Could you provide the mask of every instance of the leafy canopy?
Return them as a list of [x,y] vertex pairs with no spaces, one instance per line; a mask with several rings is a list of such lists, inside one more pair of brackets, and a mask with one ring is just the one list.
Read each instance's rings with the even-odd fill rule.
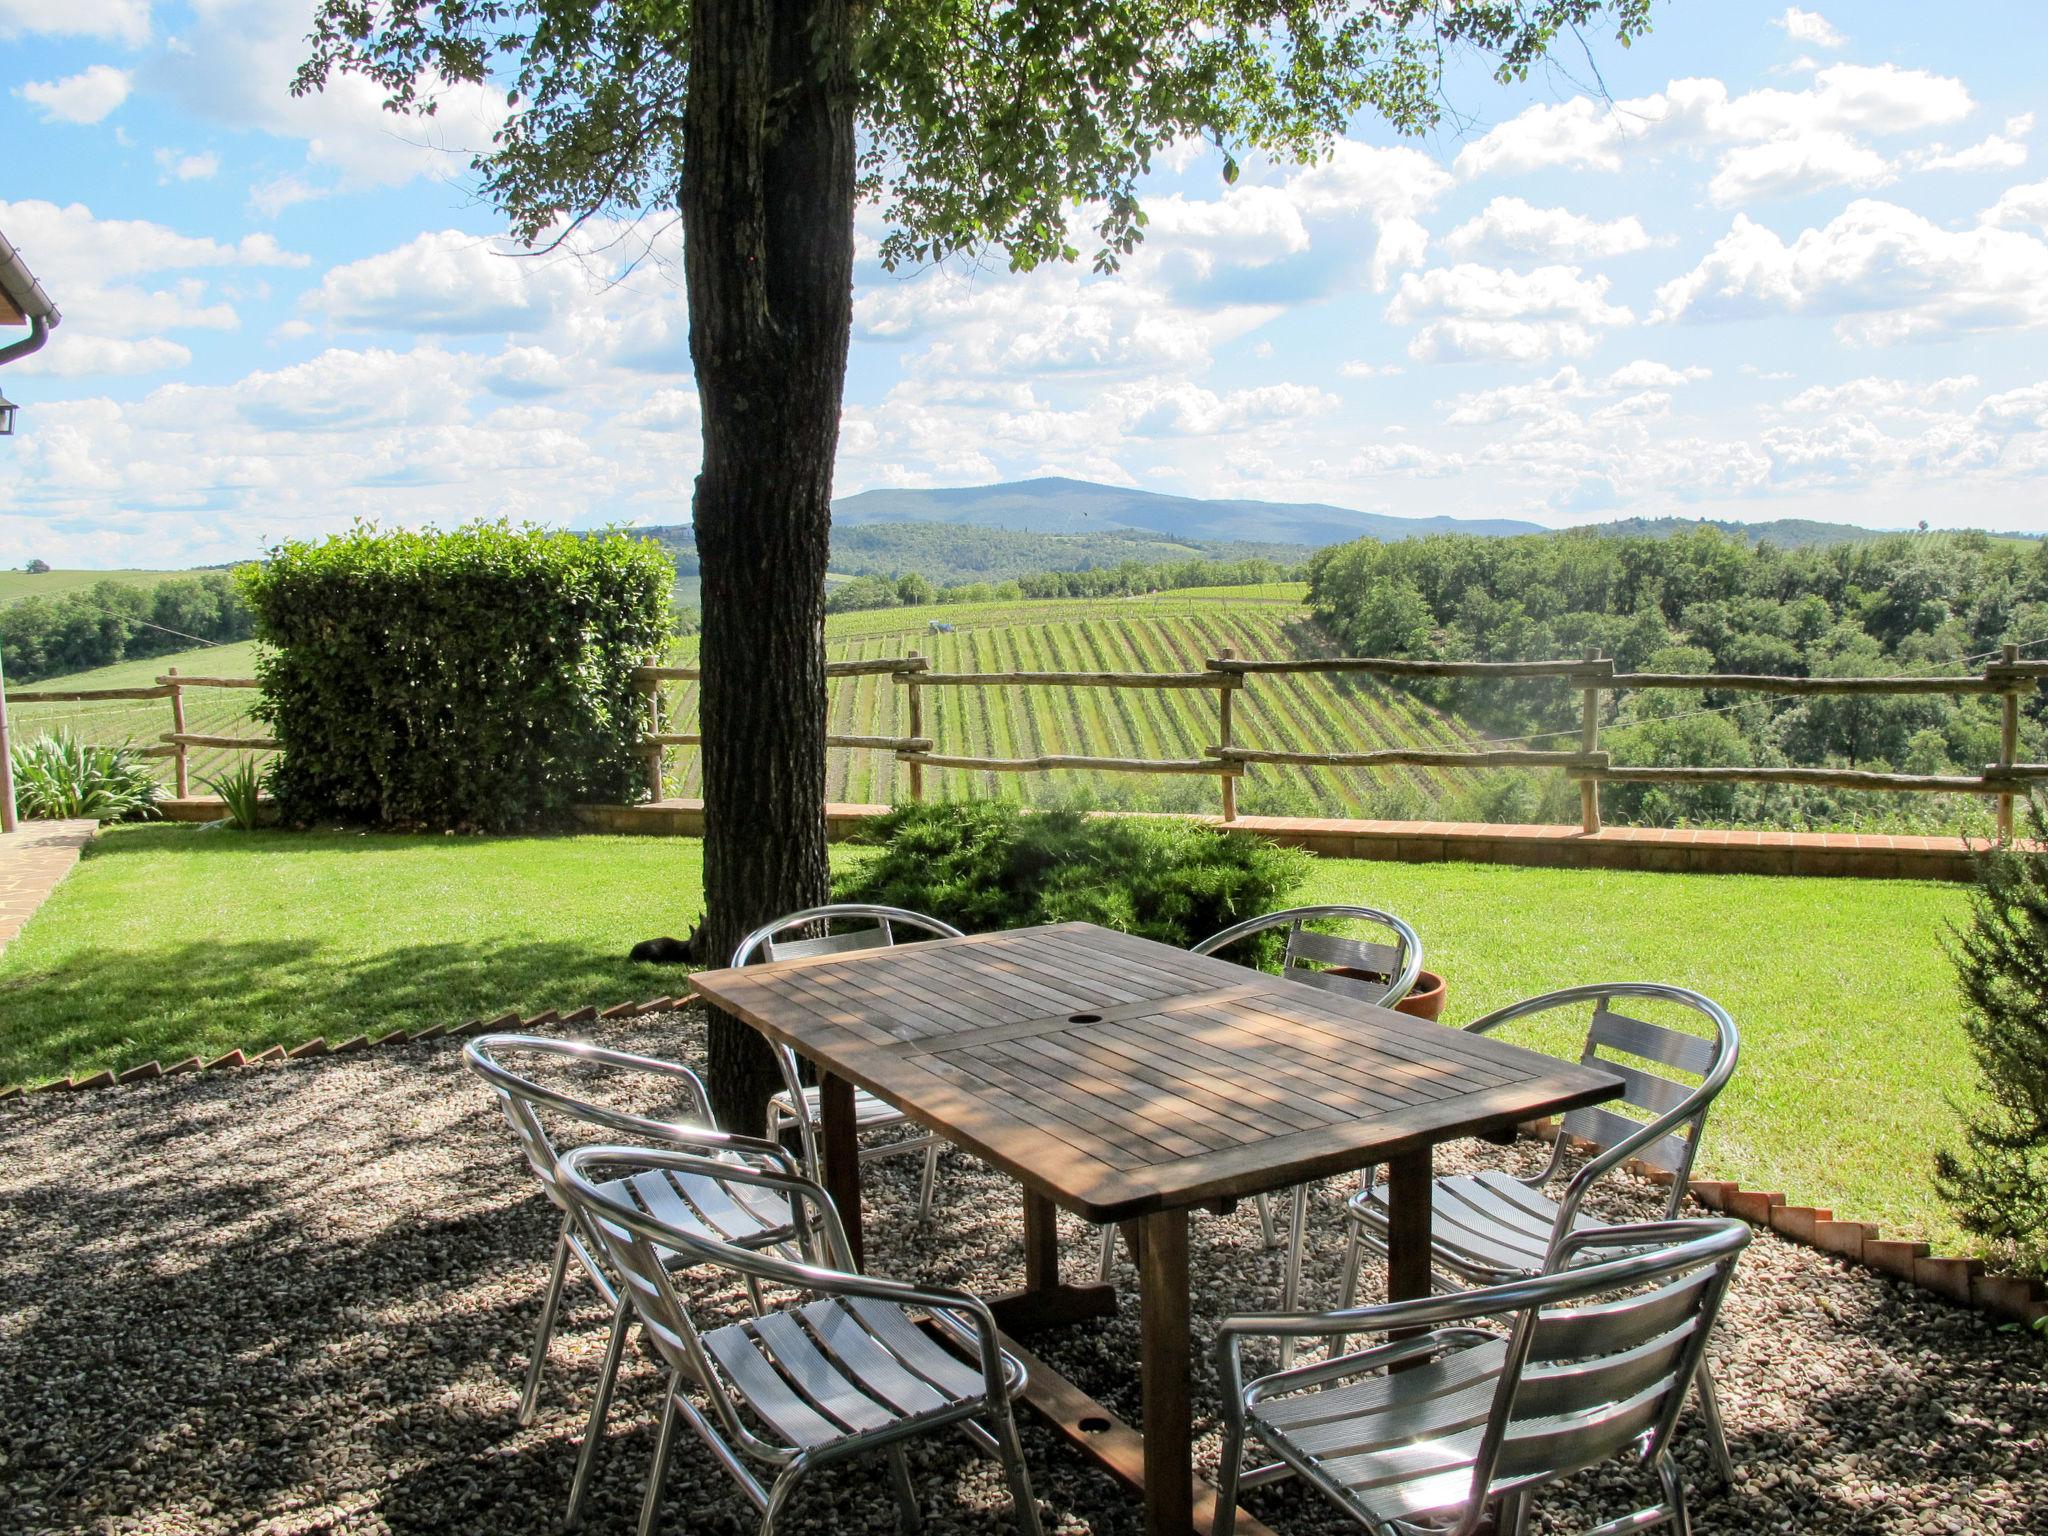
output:
[[[1560,38],[1604,23],[1624,46],[1649,27],[1647,0],[874,0],[851,6],[860,145],[858,196],[881,207],[891,228],[880,251],[885,265],[933,262],[958,252],[1001,250],[1018,270],[1080,255],[1069,242],[1068,206],[1089,206],[1101,244],[1094,264],[1108,271],[1141,240],[1145,217],[1135,190],[1159,148],[1192,136],[1222,147],[1227,181],[1247,149],[1297,161],[1317,157],[1357,114],[1374,112],[1402,133],[1422,133],[1440,122],[1444,70],[1459,53],[1486,58],[1499,81],[1521,80]],[[493,147],[473,162],[484,192],[529,246],[590,218],[629,217],[678,203],[692,8],[682,0],[322,0],[295,94],[319,90],[336,71],[362,74],[383,88],[391,111],[429,115],[447,81],[504,85],[511,112]]]

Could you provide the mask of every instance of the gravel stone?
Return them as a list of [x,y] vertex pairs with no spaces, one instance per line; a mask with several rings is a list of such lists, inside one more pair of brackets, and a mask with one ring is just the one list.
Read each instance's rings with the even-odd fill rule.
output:
[[[556,1222],[494,1107],[447,1041],[22,1099],[0,1106],[0,1531],[114,1536],[241,1532],[544,1532],[557,1528],[609,1320],[589,1286],[572,1284],[535,1424],[517,1425],[516,1403]],[[1743,1260],[1714,1351],[1740,1483],[1720,1489],[1690,1420],[1679,1445],[1700,1531],[2036,1534],[2048,1531],[2048,1354],[2037,1337],[1762,1232]],[[915,1221],[915,1157],[868,1164],[870,1268],[997,1293],[1021,1283],[1021,1221],[1014,1187],[962,1153],[947,1152],[933,1224]],[[1262,1249],[1250,1204],[1194,1221],[1199,1456],[1213,1473],[1216,1398],[1206,1330],[1223,1313],[1277,1305],[1280,1255]],[[1139,1502],[1024,1412],[1025,1449],[1048,1532],[1069,1536],[1139,1533]],[[592,1536],[633,1531],[659,1403],[660,1373],[637,1351],[629,1355],[586,1518]],[[1010,1531],[1008,1498],[997,1466],[953,1436],[914,1441],[909,1453],[930,1532]],[[1128,1299],[1118,1319],[1036,1334],[1031,1347],[1128,1420],[1138,1421],[1136,1308]],[[735,1536],[756,1529],[751,1509],[696,1442],[681,1438],[665,1492],[664,1530]],[[820,1475],[796,1501],[793,1531],[894,1531],[888,1481],[860,1463]],[[1639,1467],[1586,1473],[1539,1496],[1535,1530],[1574,1531],[1650,1500],[1656,1481]],[[702,1014],[683,1011],[566,1031],[692,1061],[701,1052]],[[1353,1528],[1312,1493],[1287,1483],[1249,1493],[1246,1505],[1286,1536],[1330,1536]],[[1342,1250],[1342,1179],[1316,1191],[1307,1297],[1333,1304]],[[1540,1151],[1465,1144],[1440,1151],[1440,1166],[1536,1160]],[[1615,1179],[1601,1208],[1614,1217],[1652,1213],[1660,1192]],[[1061,1218],[1068,1275],[1092,1271],[1095,1229]],[[734,1285],[702,1298],[707,1319],[743,1316],[744,1298]]]

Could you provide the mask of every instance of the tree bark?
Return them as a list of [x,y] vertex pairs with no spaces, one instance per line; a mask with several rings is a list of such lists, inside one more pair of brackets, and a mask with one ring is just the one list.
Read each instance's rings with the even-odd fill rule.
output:
[[[701,715],[705,820],[705,959],[721,964],[750,929],[778,915],[825,901],[829,887],[824,816],[826,692],[822,638],[831,487],[851,323],[855,164],[851,10],[846,0],[695,0],[681,198],[692,352],[701,400],[704,451],[693,511],[703,584]],[[763,1040],[739,1021],[713,1014],[706,1080],[721,1124],[757,1135],[767,1097],[780,1083]]]

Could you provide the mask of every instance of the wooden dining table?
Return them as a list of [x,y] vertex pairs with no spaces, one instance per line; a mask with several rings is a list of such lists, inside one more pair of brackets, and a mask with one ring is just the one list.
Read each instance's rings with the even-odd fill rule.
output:
[[[993,1303],[1006,1333],[1108,1313],[1116,1305],[1112,1288],[1061,1280],[1055,1208],[1123,1227],[1136,1250],[1140,1297],[1142,1436],[1021,1348],[1032,1374],[1027,1400],[1120,1477],[1143,1490],[1148,1536],[1209,1531],[1215,1494],[1193,1471],[1189,1254],[1190,1212],[1383,1163],[1389,1172],[1389,1297],[1421,1296],[1429,1291],[1432,1147],[1619,1096],[1625,1085],[1614,1073],[1422,1020],[1345,995],[1085,923],[1070,923],[815,956],[694,976],[700,995],[811,1060],[820,1070],[823,1176],[858,1256],[862,1250],[854,1088],[865,1089],[1023,1185],[1024,1288]],[[1265,1528],[1244,1515],[1237,1528],[1251,1536]]]

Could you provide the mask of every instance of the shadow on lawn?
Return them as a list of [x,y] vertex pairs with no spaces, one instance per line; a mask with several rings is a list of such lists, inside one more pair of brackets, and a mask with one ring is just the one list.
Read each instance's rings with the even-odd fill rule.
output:
[[355,1036],[457,1024],[474,1017],[610,1004],[672,993],[682,985],[681,969],[640,964],[576,941],[497,941],[480,934],[472,941],[405,944],[364,958],[342,955],[330,944],[292,940],[175,943],[131,950],[111,946],[51,969],[22,971],[0,983],[0,1082],[21,1082],[134,1065],[302,1043],[320,1036],[334,1044]]

